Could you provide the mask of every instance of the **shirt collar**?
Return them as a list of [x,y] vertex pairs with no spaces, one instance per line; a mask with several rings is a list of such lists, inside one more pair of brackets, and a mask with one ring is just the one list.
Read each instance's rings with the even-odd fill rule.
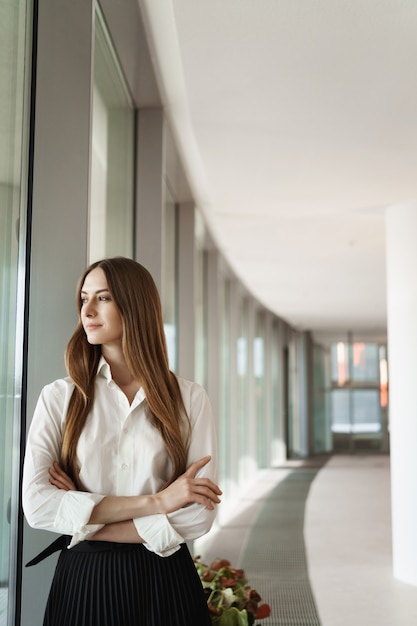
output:
[[102,355],[99,361],[97,372],[97,375],[101,375],[106,378],[107,382],[109,383],[112,379],[111,371],[110,367],[108,363]]
[[[111,369],[109,363],[105,360],[104,356],[101,356],[98,366],[97,371],[97,375],[100,375],[107,379],[107,386],[113,379],[111,373]],[[140,387],[136,395],[136,399],[139,403],[147,397],[143,388],[144,387]]]

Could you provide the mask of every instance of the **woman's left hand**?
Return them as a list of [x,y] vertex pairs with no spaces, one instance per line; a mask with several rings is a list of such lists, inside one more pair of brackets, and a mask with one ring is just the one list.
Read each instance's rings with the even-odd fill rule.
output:
[[70,477],[64,472],[57,462],[54,462],[53,466],[49,470],[50,477],[49,480],[50,483],[59,489],[67,491],[78,491],[74,483]]

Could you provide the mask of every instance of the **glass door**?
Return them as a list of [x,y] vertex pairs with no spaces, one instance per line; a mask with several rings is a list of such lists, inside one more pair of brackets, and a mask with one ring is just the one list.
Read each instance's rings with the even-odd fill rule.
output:
[[0,84],[0,626],[15,623],[18,531],[19,523],[19,486],[18,482],[20,457],[22,362],[23,354],[23,325],[25,266],[26,216],[27,197],[28,113],[30,68],[31,2],[9,0],[1,3],[0,12],[0,57],[1,61]]

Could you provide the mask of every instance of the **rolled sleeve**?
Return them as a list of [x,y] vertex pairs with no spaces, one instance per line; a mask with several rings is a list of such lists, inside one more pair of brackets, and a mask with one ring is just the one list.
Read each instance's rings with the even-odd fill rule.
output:
[[60,534],[65,534],[73,536],[71,546],[89,537],[104,526],[87,524],[94,508],[104,497],[104,495],[78,491],[65,491],[59,489],[49,483],[49,469],[55,461],[59,459],[61,443],[62,417],[65,413],[73,387],[64,380],[59,380],[43,389],[37,404],[29,432],[24,464],[22,492],[23,508],[28,524],[33,528],[46,530]]
[[[134,521],[137,532],[144,541],[145,547],[159,555],[166,557],[178,550],[181,543],[194,540],[206,534],[212,526],[217,510],[211,510],[200,504],[194,503],[167,515],[159,514],[139,518]],[[211,460],[198,472],[197,476],[211,479],[213,483],[217,481],[217,443],[213,416],[210,402],[206,392],[200,385],[193,383],[188,389],[188,394],[184,399],[191,423],[191,438],[187,458],[187,466],[207,455],[211,455]]]
[[[207,478],[217,483],[218,474],[217,467],[217,441],[211,403],[205,390],[195,382],[191,388],[189,403],[189,413],[191,422],[192,432],[187,461],[187,466],[209,454],[212,458],[196,475],[200,478]],[[167,515],[171,526],[183,537],[184,541],[192,541],[206,534],[211,528],[217,513],[217,507],[212,511],[201,504],[195,503]]]
[[55,519],[54,526],[59,529],[62,534],[72,535],[72,539],[69,547],[71,548],[78,543],[87,539],[93,535],[105,525],[103,524],[88,524],[90,517],[95,506],[102,500],[104,496],[82,492],[69,491],[65,493],[62,499]]
[[133,521],[137,531],[140,536],[144,541],[144,546],[149,550],[163,557],[169,556],[178,550],[181,543],[184,543],[184,539],[175,529],[170,523],[166,515],[162,514],[156,514],[134,519]]

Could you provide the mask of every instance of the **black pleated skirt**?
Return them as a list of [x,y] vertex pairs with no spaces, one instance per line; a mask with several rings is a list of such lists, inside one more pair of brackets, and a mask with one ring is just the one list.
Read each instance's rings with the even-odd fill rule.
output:
[[210,626],[211,622],[201,582],[187,546],[183,544],[178,551],[168,557],[161,557],[147,550],[143,545],[84,541],[73,548],[62,551],[58,560],[45,612],[44,626]]

